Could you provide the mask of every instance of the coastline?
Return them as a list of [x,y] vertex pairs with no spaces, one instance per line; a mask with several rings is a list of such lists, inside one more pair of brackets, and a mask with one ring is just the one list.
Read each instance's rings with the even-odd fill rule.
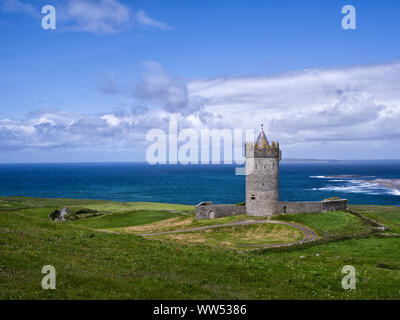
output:
[[400,179],[377,179],[373,180],[363,180],[365,181],[372,184],[373,183],[378,184],[384,187],[391,189],[400,190]]

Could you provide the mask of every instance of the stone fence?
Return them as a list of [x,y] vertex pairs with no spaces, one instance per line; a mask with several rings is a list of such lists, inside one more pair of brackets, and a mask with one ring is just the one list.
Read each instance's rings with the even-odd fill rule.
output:
[[232,204],[219,204],[213,205],[212,202],[200,202],[195,208],[195,220],[209,219],[218,218],[228,216],[237,215],[241,215],[246,214],[246,206],[240,206]]
[[[282,201],[271,202],[269,205],[273,207],[273,214],[289,214],[312,213],[322,212],[339,211],[348,210],[348,200],[344,199],[339,199],[337,200],[325,200],[317,202],[280,202]],[[197,220],[218,218],[221,217],[246,214],[246,207],[230,204],[223,204],[213,205],[212,202],[200,202],[195,208],[195,219]]]
[[278,202],[275,208],[276,208],[275,213],[278,214],[291,214],[306,213],[327,212],[334,211],[347,210],[348,206],[348,200],[344,199],[340,199],[336,200],[326,200],[315,202]]

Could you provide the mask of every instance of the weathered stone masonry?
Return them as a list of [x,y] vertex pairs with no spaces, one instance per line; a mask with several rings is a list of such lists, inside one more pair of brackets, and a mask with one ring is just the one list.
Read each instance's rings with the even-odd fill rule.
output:
[[234,215],[241,215],[246,214],[246,206],[240,206],[232,204],[221,204],[213,205],[212,202],[202,202],[196,206],[195,211],[196,220],[209,219],[217,218]]
[[214,205],[210,202],[203,202],[196,206],[196,219],[206,219],[215,218],[233,215],[246,214],[256,216],[269,216],[273,214],[288,214],[301,213],[324,212],[343,210],[347,210],[348,202],[346,199],[331,200],[325,200],[318,202],[283,202],[279,201],[279,163],[281,159],[281,152],[278,142],[269,144],[264,132],[262,128],[256,143],[246,143],[245,147],[246,165],[246,206],[228,205]]
[[[344,199],[338,200],[325,200],[317,202],[277,202],[269,204],[274,214],[289,214],[310,213],[325,212],[347,210],[348,206],[348,200]],[[202,202],[196,206],[195,211],[196,220],[219,218],[226,216],[248,214],[245,206],[231,205],[227,204],[213,205],[212,202]]]
[[338,211],[343,210],[347,210],[348,202],[346,199],[341,199],[337,200],[325,200],[317,202],[306,202],[308,201],[301,202],[277,202],[276,206],[273,210],[274,214],[291,214],[304,213],[323,212]]

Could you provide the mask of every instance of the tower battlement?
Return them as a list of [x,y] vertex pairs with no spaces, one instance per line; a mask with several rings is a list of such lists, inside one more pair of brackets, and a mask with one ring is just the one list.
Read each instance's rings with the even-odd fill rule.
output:
[[279,162],[281,159],[281,151],[279,148],[279,143],[274,143],[276,142],[272,141],[271,145],[267,147],[261,149],[257,147],[256,143],[249,142],[245,144],[245,157],[248,158],[279,158]]
[[203,219],[220,217],[232,215],[245,214],[256,216],[269,216],[275,214],[286,214],[346,210],[348,205],[347,200],[344,199],[314,202],[281,202],[279,199],[279,163],[281,159],[281,151],[279,147],[279,143],[272,141],[270,145],[261,125],[261,131],[256,141],[245,143],[246,171],[246,197],[245,206],[229,205],[214,205],[209,202],[203,202],[196,206],[196,219]]

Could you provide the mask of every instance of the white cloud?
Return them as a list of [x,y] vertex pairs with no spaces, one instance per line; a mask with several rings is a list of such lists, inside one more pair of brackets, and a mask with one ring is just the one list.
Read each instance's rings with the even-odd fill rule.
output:
[[[117,0],[58,0],[55,4],[57,12],[57,28],[63,30],[86,32],[101,34],[113,34],[127,29],[134,25],[146,27],[150,27],[164,31],[172,29],[167,23],[156,20],[148,16],[144,10],[139,10],[136,12],[126,5]],[[24,3],[18,0],[0,0],[0,10],[7,12],[13,12],[26,14],[38,18],[42,17],[38,8],[30,4]]]
[[60,11],[62,21],[68,23],[70,29],[77,31],[83,31],[95,33],[111,34],[123,30],[130,26],[131,22],[132,12],[130,8],[122,4],[116,0],[102,0],[98,1],[86,0],[71,0],[66,3],[64,8]]
[[173,29],[167,23],[155,20],[149,17],[147,14],[144,10],[139,10],[136,14],[136,20],[138,24],[144,26],[151,27],[162,30],[168,30]]
[[[109,126],[114,127],[119,126],[121,123],[121,119],[112,114],[107,114],[105,115],[100,117],[101,120],[105,120]],[[129,122],[130,123],[132,123],[131,119]]]
[[112,151],[118,149],[124,148],[128,149],[145,145],[145,138],[148,131],[155,128],[160,128],[167,131],[170,117],[176,119],[183,126],[190,127],[190,123],[181,115],[172,115],[164,111],[149,111],[141,108],[123,112],[112,112],[100,114],[73,113],[57,110],[42,110],[31,112],[23,119],[0,119],[0,148],[3,152],[27,149],[59,149],[84,147],[87,151],[96,150]]
[[22,1],[16,0],[1,0],[0,3],[0,10],[7,12],[21,12],[28,15],[35,17],[39,17],[40,13],[34,6],[30,4],[24,3]]
[[204,80],[195,80],[188,84],[189,93],[205,98],[204,112],[212,113],[218,126],[233,127],[258,127],[261,122],[265,124],[272,138],[278,138],[287,145],[315,141],[356,141],[400,138],[400,128],[397,124],[400,119],[400,93],[398,86],[400,79],[400,61],[386,64],[345,68],[314,69],[263,77],[247,77],[219,78]]
[[135,147],[145,148],[145,136],[150,129],[168,130],[168,119],[176,119],[180,128],[242,129],[253,128],[257,130],[263,122],[270,140],[279,140],[285,157],[310,158],[400,158],[400,92],[397,87],[400,82],[400,62],[376,65],[345,68],[315,69],[264,77],[243,77],[200,79],[187,82],[167,74],[158,63],[146,63],[147,68],[142,80],[135,89],[136,98],[143,99],[142,107],[126,112],[110,112],[99,114],[79,114],[50,110],[30,113],[25,119],[0,119],[0,150],[71,148],[81,147],[87,150],[100,150],[109,151]]
[[193,95],[189,94],[186,83],[181,79],[171,76],[163,69],[161,65],[155,62],[143,63],[146,69],[142,76],[142,81],[135,87],[135,95],[150,104],[157,105],[161,108],[172,113],[180,113],[184,115],[187,115],[200,112],[203,108],[203,106],[206,100],[197,95]]

